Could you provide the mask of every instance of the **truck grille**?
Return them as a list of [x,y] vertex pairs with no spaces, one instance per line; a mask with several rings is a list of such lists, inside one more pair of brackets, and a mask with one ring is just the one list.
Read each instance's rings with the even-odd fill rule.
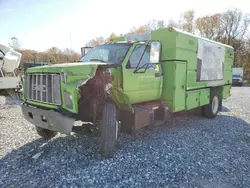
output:
[[25,80],[26,87],[25,98],[27,99],[44,103],[52,104],[61,105],[61,100],[60,81],[60,75],[58,74],[27,74]]

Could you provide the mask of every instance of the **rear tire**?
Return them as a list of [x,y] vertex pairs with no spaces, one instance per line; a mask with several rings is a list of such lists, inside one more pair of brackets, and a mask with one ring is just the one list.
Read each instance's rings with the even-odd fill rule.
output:
[[57,132],[55,131],[53,131],[39,127],[36,127],[36,130],[38,134],[39,135],[45,139],[48,140],[56,136],[57,134]]
[[100,153],[102,157],[109,158],[113,156],[114,149],[115,145],[115,141],[117,140],[118,128],[118,123],[116,113],[116,107],[114,103],[106,103],[104,107],[102,115],[102,119],[100,122],[100,131],[101,135],[100,146]]
[[203,116],[207,118],[212,119],[216,117],[219,111],[220,107],[221,100],[219,98],[218,94],[214,91],[212,91],[210,95],[210,100],[209,104],[205,105],[203,108]]

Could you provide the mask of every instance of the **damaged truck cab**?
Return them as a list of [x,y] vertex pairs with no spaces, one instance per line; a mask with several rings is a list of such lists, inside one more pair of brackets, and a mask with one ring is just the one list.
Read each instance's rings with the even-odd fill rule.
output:
[[24,117],[36,127],[38,134],[47,139],[54,137],[57,133],[70,134],[74,129],[74,121],[79,120],[90,123],[83,123],[82,128],[90,132],[94,132],[100,134],[100,152],[104,157],[112,156],[118,134],[118,130],[132,135],[136,129],[162,124],[167,121],[170,113],[194,109],[202,109],[202,115],[208,118],[215,118],[221,107],[222,99],[229,97],[232,83],[232,66],[234,58],[234,51],[232,47],[186,33],[174,28],[164,28],[153,31],[129,35],[115,39],[111,43],[95,46],[76,63],[59,64],[30,68],[26,71],[22,109]]

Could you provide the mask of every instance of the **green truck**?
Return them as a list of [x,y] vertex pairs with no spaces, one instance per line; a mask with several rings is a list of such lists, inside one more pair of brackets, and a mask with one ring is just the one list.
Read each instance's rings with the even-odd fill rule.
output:
[[229,97],[232,84],[232,68],[234,57],[234,49],[229,46],[184,32],[174,28],[162,28],[160,29],[139,34],[132,34],[117,38],[108,43],[94,47],[83,56],[80,61],[76,63],[58,64],[29,68],[25,75],[22,111],[25,119],[35,125],[38,134],[47,139],[54,137],[57,133],[68,134],[76,130],[75,121],[82,121],[82,130],[100,135],[100,154],[104,157],[113,157],[115,145],[119,132],[134,134],[137,129],[164,124],[172,113],[199,108],[205,118],[215,118],[222,105],[222,100]]

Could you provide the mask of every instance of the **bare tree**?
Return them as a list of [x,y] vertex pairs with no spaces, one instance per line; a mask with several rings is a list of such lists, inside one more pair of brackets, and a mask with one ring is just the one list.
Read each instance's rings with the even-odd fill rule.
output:
[[130,32],[126,33],[129,34],[138,33],[142,33],[152,30],[147,26],[149,25],[142,25],[138,27],[133,27]]
[[194,10],[189,10],[187,11],[182,14],[181,15],[180,19],[180,23],[179,23],[182,30],[192,33],[196,32],[195,31],[195,20],[194,18],[195,14]]
[[11,47],[15,50],[20,50],[21,44],[21,43],[18,39],[17,37],[13,37],[10,39],[9,46]]
[[180,27],[177,22],[173,21],[175,20],[170,19],[168,22],[167,27],[171,27],[180,28]]
[[86,45],[87,46],[94,46],[98,45],[103,44],[107,41],[104,37],[100,36],[98,37],[96,37],[96,38],[89,41]]
[[246,37],[247,43],[250,47],[250,31],[248,30],[246,34]]
[[242,11],[238,9],[231,9],[233,10],[228,10],[228,11],[222,14],[221,20],[222,28],[223,28],[225,32],[224,35],[224,41],[222,42],[229,44],[229,45],[233,45],[235,39],[237,39],[242,40],[246,34],[250,23],[250,19],[249,15],[244,15]]
[[107,41],[110,41],[114,38],[119,37],[114,33],[112,33],[107,39]]
[[156,30],[160,28],[164,28],[165,26],[165,22],[162,20],[153,20],[149,21],[149,22],[146,26],[147,29],[150,30]]
[[224,33],[224,29],[222,29],[221,22],[221,14],[215,14],[211,16],[206,16],[196,19],[195,24],[196,27],[200,35],[204,37],[208,38],[212,40],[220,41]]

